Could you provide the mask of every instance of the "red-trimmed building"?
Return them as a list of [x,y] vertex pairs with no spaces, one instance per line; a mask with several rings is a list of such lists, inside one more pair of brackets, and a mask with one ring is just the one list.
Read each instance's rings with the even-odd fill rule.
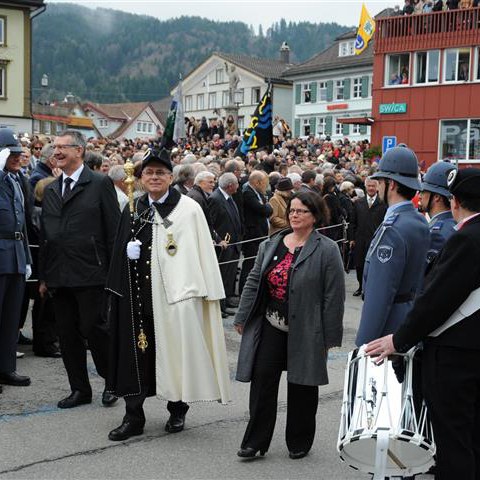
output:
[[480,163],[480,7],[463,10],[454,10],[416,15],[391,17],[378,19],[376,23],[373,84],[372,115],[374,122],[372,129],[372,144],[381,146],[385,137],[396,137],[397,143],[405,143],[415,150],[424,168],[439,160],[448,159],[463,164]]

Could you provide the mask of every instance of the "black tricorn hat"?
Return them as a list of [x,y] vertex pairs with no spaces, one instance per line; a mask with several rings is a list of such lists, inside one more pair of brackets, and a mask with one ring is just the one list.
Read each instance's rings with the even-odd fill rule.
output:
[[450,193],[456,196],[471,198],[480,198],[480,169],[476,168],[465,168],[458,170],[452,170],[449,175],[447,181]]
[[170,152],[164,148],[160,149],[156,148],[151,148],[146,151],[144,157],[143,157],[141,170],[143,170],[148,164],[152,162],[156,162],[161,164],[167,168],[171,172],[173,171],[173,167],[170,158]]

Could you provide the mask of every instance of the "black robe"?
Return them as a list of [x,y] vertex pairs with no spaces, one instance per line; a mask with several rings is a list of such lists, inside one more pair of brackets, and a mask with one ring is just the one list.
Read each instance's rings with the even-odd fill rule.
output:
[[[151,251],[153,211],[149,204],[148,193],[135,201],[135,220],[133,229],[128,204],[123,211],[118,230],[106,285],[109,298],[108,318],[110,329],[109,370],[107,378],[107,390],[119,396],[136,395],[144,392],[148,397],[156,394],[155,375],[155,343],[153,323],[153,313],[151,287]],[[181,195],[177,190],[170,188],[169,195],[164,203],[155,206],[162,218],[168,216],[179,202]],[[127,244],[134,237],[142,242],[140,259],[136,262],[129,261],[126,254]],[[147,337],[148,345],[144,353],[137,346],[140,329],[139,325],[140,315],[143,321],[143,330]],[[140,291],[137,298],[135,278],[138,278]]]

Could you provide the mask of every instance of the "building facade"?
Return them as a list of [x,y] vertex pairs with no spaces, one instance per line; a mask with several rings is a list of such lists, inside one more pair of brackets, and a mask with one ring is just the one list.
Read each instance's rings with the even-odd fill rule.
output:
[[317,136],[329,136],[333,139],[340,139],[346,137],[350,139],[364,139],[370,137],[370,132],[372,97],[373,51],[371,44],[360,56],[355,56],[354,44],[355,40],[355,32],[349,32],[338,37],[332,45],[306,62],[289,68],[282,76],[292,81],[294,94],[292,100],[294,135],[301,137],[312,135]]
[[25,132],[32,132],[33,128],[31,112],[31,26],[33,18],[45,10],[43,0],[9,0],[0,2],[0,125],[8,126],[18,133]]
[[375,38],[373,97],[373,112],[374,124],[372,134],[372,144],[381,146],[386,137],[394,137],[397,143],[406,143],[415,150],[424,169],[436,161],[448,159],[459,164],[480,164],[480,7],[460,10],[451,10],[418,15],[384,18],[377,22]]
[[288,121],[292,115],[291,99],[292,89],[291,82],[281,76],[284,70],[289,66],[288,47],[281,52],[283,56],[277,60],[259,58],[215,52],[186,76],[182,82],[183,105],[185,116],[189,118],[193,117],[198,120],[205,116],[207,121],[221,119],[225,122],[231,103],[229,93],[229,75],[233,66],[238,77],[238,83],[233,103],[238,109],[238,119],[237,126],[241,133],[247,128],[252,114],[266,90],[270,81],[273,87],[272,100],[273,116],[278,115]]

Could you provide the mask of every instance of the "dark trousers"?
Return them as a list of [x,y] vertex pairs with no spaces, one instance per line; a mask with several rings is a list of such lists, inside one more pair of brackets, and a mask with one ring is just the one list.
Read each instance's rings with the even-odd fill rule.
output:
[[20,328],[23,328],[28,312],[30,299],[34,300],[32,312],[33,348],[34,353],[50,352],[58,350],[55,344],[57,338],[53,302],[50,296],[45,296],[45,298],[41,298],[38,291],[38,282],[27,282],[22,304]]
[[[249,404],[250,418],[241,446],[267,451],[271,442],[277,417],[277,403],[279,384],[282,371],[287,370],[287,349],[288,333],[280,331],[265,321],[263,327],[262,336],[258,348],[251,383]],[[309,451],[313,443],[316,426],[315,418],[318,405],[318,386],[311,386],[295,384],[289,382],[287,386],[287,409],[286,442],[289,451],[294,452]]]
[[[227,298],[235,295],[235,288],[238,264],[239,256],[239,252],[236,251],[235,247],[227,247],[226,251],[221,251],[218,258],[220,265],[220,271],[225,292]],[[226,263],[222,265],[222,262],[232,262],[230,263]]]
[[242,266],[240,275],[239,280],[239,294],[241,295],[245,284],[249,274],[255,263],[255,258],[249,259],[247,258],[252,257],[256,257],[258,250],[259,246],[259,242],[250,242],[243,245],[243,254],[246,259],[242,262]]
[[430,344],[425,346],[423,354],[423,389],[432,423],[437,450],[436,480],[450,480],[454,479],[471,480],[480,480],[480,371],[479,365],[480,351],[443,346],[435,346]]
[[16,350],[22,301],[25,285],[25,275],[21,274],[0,274],[0,373],[13,373],[16,369]]
[[[143,408],[143,405],[147,395],[143,391],[140,395],[125,396],[126,412],[123,420],[144,425],[146,420]],[[169,401],[167,404],[167,409],[171,415],[183,415],[188,411],[189,407],[187,403],[181,401],[173,402]]]
[[72,391],[79,391],[88,396],[92,393],[87,370],[87,354],[86,341],[91,352],[97,372],[101,377],[106,378],[108,366],[108,355],[109,335],[103,313],[104,307],[104,294],[103,287],[72,288],[60,288],[55,291],[54,298],[54,307],[63,361],[66,369],[70,385]]

